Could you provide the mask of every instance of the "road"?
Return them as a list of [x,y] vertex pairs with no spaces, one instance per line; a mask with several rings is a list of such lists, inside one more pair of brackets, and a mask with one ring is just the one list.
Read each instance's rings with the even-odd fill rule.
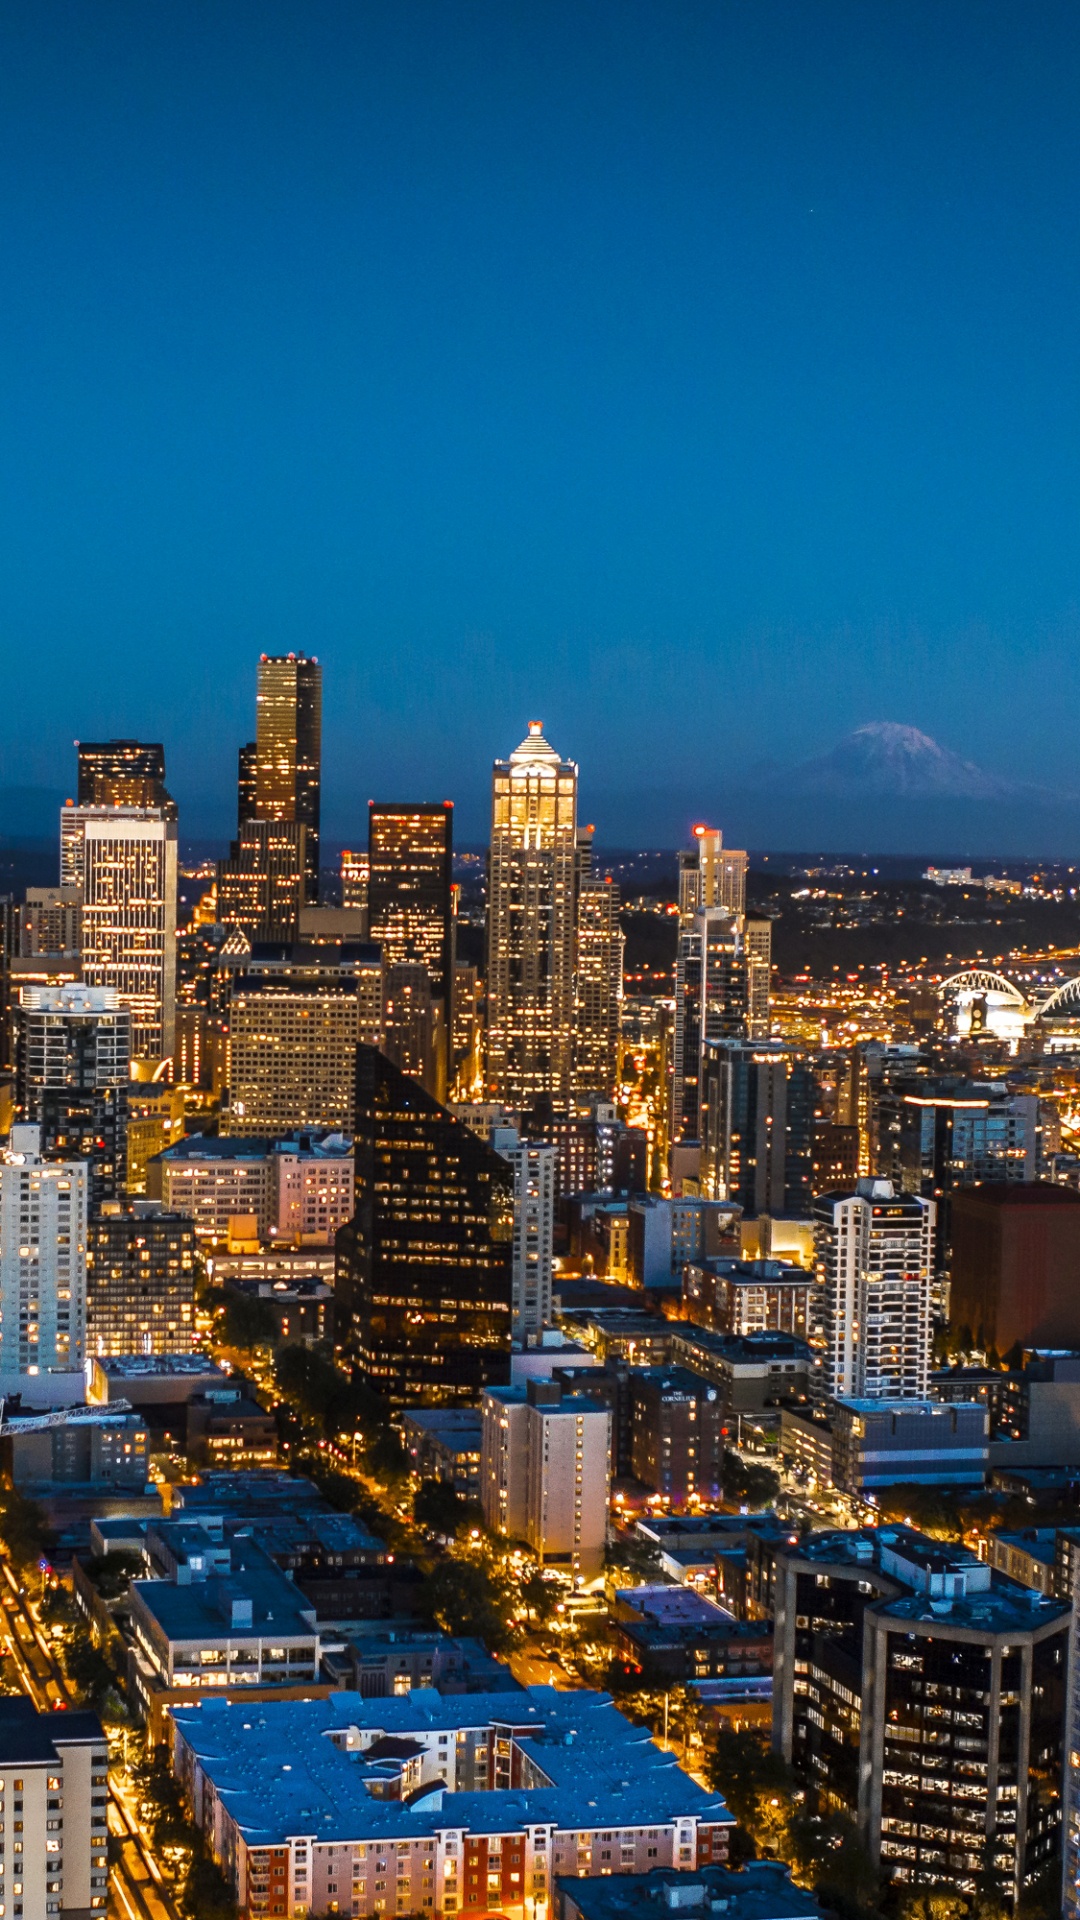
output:
[[[118,1845],[110,1850],[120,1858],[113,1860],[110,1873],[110,1920],[180,1920],[158,1865],[138,1824],[135,1811],[110,1779],[108,1816],[109,1834]],[[0,1587],[0,1635],[6,1637],[21,1686],[39,1709],[47,1710],[72,1701],[67,1680],[9,1563],[5,1562]]]

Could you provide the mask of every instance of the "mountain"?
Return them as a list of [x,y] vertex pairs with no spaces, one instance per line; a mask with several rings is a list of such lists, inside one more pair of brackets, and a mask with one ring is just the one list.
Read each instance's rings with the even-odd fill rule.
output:
[[914,727],[893,722],[874,722],[856,729],[823,754],[790,767],[784,781],[789,793],[813,797],[872,797],[902,800],[958,799],[988,801],[1014,797],[1023,790],[1033,798],[1035,791],[988,773],[944,747]]
[[624,795],[621,805],[594,803],[594,818],[615,821],[625,843],[642,813],[654,822],[651,834],[638,843],[656,846],[669,836],[684,844],[694,820],[714,820],[723,827],[726,844],[764,850],[921,855],[949,865],[971,858],[1080,858],[1080,799],[1075,792],[1009,779],[971,763],[912,726],[877,721],[860,727],[824,752],[804,760],[773,760],[741,775],[722,766],[697,770],[692,788],[684,776],[665,793]]

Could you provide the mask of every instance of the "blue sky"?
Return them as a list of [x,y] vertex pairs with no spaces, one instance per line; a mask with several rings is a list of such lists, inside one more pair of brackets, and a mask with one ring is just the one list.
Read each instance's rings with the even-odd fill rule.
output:
[[488,770],[536,714],[582,769],[585,810],[609,845],[671,837],[671,820],[718,809],[748,764],[815,752],[867,719],[908,720],[995,769],[1078,787],[1080,13],[1071,5],[655,0],[474,0],[251,0],[160,5],[38,0],[0,20],[0,194],[5,293],[0,309],[0,620],[7,696],[0,710],[0,785],[70,786],[74,736],[162,736],[189,831],[229,827],[236,745],[251,734],[257,652],[306,647],[326,666],[326,824],[347,839],[370,798],[456,798],[462,836],[480,835]]

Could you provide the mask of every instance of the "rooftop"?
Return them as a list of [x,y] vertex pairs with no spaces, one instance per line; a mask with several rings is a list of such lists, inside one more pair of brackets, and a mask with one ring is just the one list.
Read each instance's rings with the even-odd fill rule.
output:
[[141,1354],[95,1358],[94,1365],[110,1378],[134,1380],[152,1377],[202,1377],[211,1376],[222,1381],[228,1378],[226,1370],[206,1355],[188,1353],[182,1354],[148,1355]]
[[729,1257],[712,1256],[687,1264],[717,1278],[722,1278],[730,1285],[738,1287],[753,1287],[787,1285],[807,1287],[814,1284],[814,1275],[804,1268],[769,1259],[745,1261]]
[[155,1163],[197,1162],[223,1160],[256,1160],[276,1155],[297,1158],[347,1160],[353,1155],[352,1139],[335,1131],[305,1130],[285,1136],[210,1135],[199,1133],[184,1137],[155,1156]]
[[986,1590],[951,1598],[937,1599],[922,1593],[905,1594],[895,1599],[880,1602],[873,1611],[889,1619],[941,1623],[946,1619],[952,1626],[994,1633],[1025,1633],[1072,1618],[1069,1602],[1057,1600],[1012,1580],[1003,1574],[993,1573]]
[[208,1470],[197,1483],[180,1483],[171,1488],[172,1508],[200,1514],[248,1509],[279,1512],[298,1511],[330,1511],[329,1505],[312,1480],[271,1469]]
[[90,1712],[58,1711],[39,1713],[27,1697],[15,1695],[0,1699],[0,1765],[6,1766],[56,1763],[60,1757],[56,1746],[88,1742],[105,1744],[105,1735],[98,1717]]
[[807,1343],[795,1336],[779,1332],[765,1331],[742,1335],[723,1335],[690,1323],[669,1322],[672,1335],[680,1341],[708,1350],[712,1354],[735,1362],[766,1361],[773,1359],[795,1359],[809,1365],[811,1356]]
[[639,1615],[643,1619],[659,1624],[700,1625],[715,1625],[731,1623],[733,1617],[713,1601],[686,1586],[656,1583],[616,1591],[615,1598],[621,1610]]
[[775,1860],[748,1861],[739,1872],[718,1866],[703,1867],[691,1873],[659,1868],[643,1875],[556,1877],[560,1908],[564,1900],[579,1911],[583,1920],[649,1920],[650,1916],[678,1911],[723,1916],[728,1920],[808,1920],[821,1912],[814,1894],[795,1886],[787,1868]]
[[[326,1841],[421,1838],[446,1828],[489,1834],[520,1831],[525,1824],[577,1829],[584,1824],[628,1826],[663,1823],[682,1814],[713,1824],[733,1824],[723,1799],[703,1789],[654,1743],[647,1732],[624,1719],[606,1694],[536,1687],[510,1693],[444,1696],[429,1687],[396,1698],[367,1699],[344,1691],[321,1701],[227,1702],[216,1699],[173,1711],[178,1735],[186,1742],[249,1846],[283,1845],[293,1836],[310,1835]],[[487,1730],[497,1723],[512,1729],[523,1750],[550,1784],[533,1788],[457,1793],[437,1787],[413,1805],[375,1798],[366,1785],[363,1754],[374,1738],[421,1738],[440,1731]]]
[[196,1642],[205,1647],[226,1641],[273,1638],[311,1640],[316,1636],[315,1611],[293,1584],[255,1541],[230,1541],[230,1570],[227,1578],[210,1577],[202,1581],[179,1585],[167,1580],[140,1580],[132,1583],[132,1595],[157,1624],[162,1634],[172,1643]]
[[409,1409],[402,1416],[405,1429],[411,1428],[446,1439],[453,1435],[479,1438],[482,1432],[482,1414],[478,1409],[466,1408],[436,1408]]

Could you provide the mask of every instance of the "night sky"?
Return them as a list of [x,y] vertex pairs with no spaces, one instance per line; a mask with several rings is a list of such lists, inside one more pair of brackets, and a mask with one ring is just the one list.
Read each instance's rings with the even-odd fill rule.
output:
[[866,720],[908,721],[991,769],[1079,788],[1080,12],[1073,3],[723,0],[537,0],[34,1],[0,18],[0,479],[1,785],[71,790],[74,736],[163,737],[187,832],[229,830],[237,743],[252,734],[256,654],[303,647],[325,662],[327,834],[357,838],[369,797],[458,799],[461,837],[481,836],[491,758],[514,747],[532,716],[582,768],[584,810],[608,845],[661,842],[758,760],[812,755]]

